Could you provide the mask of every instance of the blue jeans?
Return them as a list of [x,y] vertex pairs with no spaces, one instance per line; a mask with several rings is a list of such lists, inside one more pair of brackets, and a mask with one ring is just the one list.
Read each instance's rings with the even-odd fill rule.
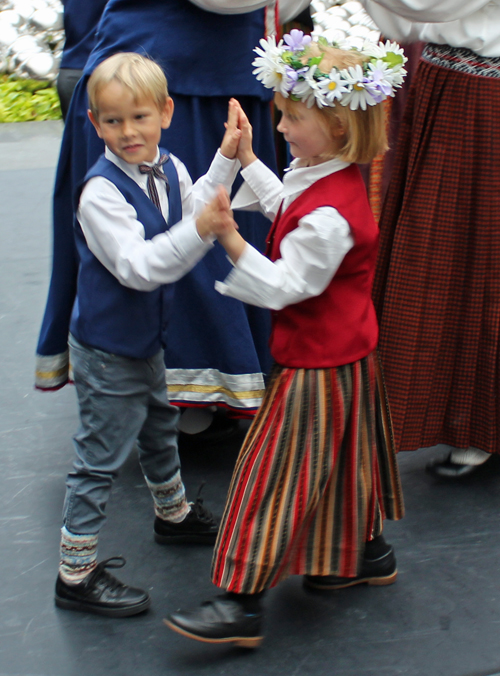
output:
[[170,480],[180,469],[177,442],[178,409],[168,402],[163,354],[162,350],[149,359],[132,359],[111,354],[79,343],[74,337],[70,336],[70,356],[78,399],[81,427],[73,439],[76,456],[66,483],[67,488],[64,506],[64,525],[73,534],[97,534],[105,521],[105,509],[113,481],[137,442],[141,467],[146,478],[152,483],[161,483]]

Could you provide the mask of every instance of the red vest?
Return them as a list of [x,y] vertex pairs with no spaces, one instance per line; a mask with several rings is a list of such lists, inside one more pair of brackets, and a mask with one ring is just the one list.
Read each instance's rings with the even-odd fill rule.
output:
[[283,366],[298,368],[325,368],[338,366],[357,361],[372,352],[376,346],[378,337],[378,326],[371,295],[378,240],[378,228],[371,211],[364,184],[357,165],[350,166],[318,180],[293,201],[283,214],[278,215],[271,229],[267,254],[273,262],[280,257],[280,243],[287,234],[296,228],[301,218],[322,206],[333,206],[348,221],[355,246],[348,252],[327,288],[320,295],[273,312],[273,324],[270,342],[271,353],[276,362]]

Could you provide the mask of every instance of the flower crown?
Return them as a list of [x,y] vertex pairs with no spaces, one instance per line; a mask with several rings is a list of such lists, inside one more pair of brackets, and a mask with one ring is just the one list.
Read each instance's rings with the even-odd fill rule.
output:
[[[311,108],[314,103],[320,108],[334,107],[337,101],[352,110],[363,109],[377,104],[395,95],[395,90],[401,86],[407,73],[403,66],[408,61],[398,43],[388,41],[384,44],[365,43],[362,50],[352,49],[360,54],[371,58],[362,64],[342,69],[334,67],[328,72],[323,72],[320,67],[323,55],[306,57],[313,39],[299,30],[294,29],[276,44],[274,35],[259,41],[262,48],[256,47],[254,51],[258,54],[252,65],[256,67],[253,73],[264,86],[296,101],[301,101]],[[324,37],[318,37],[317,42],[319,49],[329,47],[342,48],[336,44],[330,44]]]

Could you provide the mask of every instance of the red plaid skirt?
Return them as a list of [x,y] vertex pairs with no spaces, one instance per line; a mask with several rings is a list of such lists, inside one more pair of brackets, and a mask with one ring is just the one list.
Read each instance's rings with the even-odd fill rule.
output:
[[393,420],[397,450],[411,450],[443,443],[458,447],[474,446],[489,452],[500,453],[500,376],[499,371],[500,293],[500,59],[484,59],[470,52],[432,45],[426,48],[432,59],[420,63],[401,126],[393,175],[381,218],[381,238],[374,297],[380,323],[380,348]]

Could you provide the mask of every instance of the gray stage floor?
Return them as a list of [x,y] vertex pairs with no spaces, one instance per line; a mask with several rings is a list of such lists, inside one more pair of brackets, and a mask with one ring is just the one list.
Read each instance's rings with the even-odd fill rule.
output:
[[[0,676],[223,676],[487,676],[500,673],[500,472],[494,468],[456,486],[436,482],[422,471],[435,449],[399,456],[408,513],[404,521],[387,524],[386,536],[395,546],[400,572],[397,584],[386,588],[355,587],[326,596],[305,593],[298,578],[288,580],[267,595],[266,640],[255,653],[191,642],[167,630],[161,621],[165,613],[181,606],[190,606],[212,594],[209,578],[210,549],[195,547],[161,547],[152,541],[152,507],[135,458],[130,459],[117,483],[108,510],[108,523],[102,534],[101,558],[123,553],[128,560],[122,579],[148,587],[154,600],[151,611],[140,617],[116,620],[57,610],[53,604],[53,587],[57,568],[60,518],[65,476],[71,461],[70,438],[78,423],[74,394],[71,386],[52,394],[33,390],[34,352],[48,285],[51,238],[50,228],[51,192],[61,130],[59,122],[0,125],[0,351],[1,355],[0,422],[1,485],[0,542]],[[183,450],[184,479],[193,497],[202,478],[207,480],[206,501],[217,513],[221,511],[240,439],[226,446]]]

